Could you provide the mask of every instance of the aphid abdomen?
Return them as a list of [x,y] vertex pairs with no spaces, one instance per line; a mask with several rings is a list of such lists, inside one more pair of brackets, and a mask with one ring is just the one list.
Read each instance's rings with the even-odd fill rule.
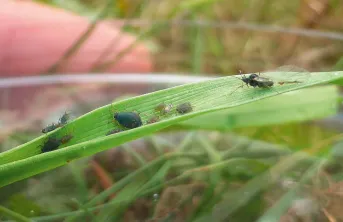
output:
[[192,111],[193,109],[191,103],[187,102],[179,105],[178,105],[176,109],[178,113],[183,114],[185,114]]
[[249,85],[255,88],[256,87],[260,87],[260,83],[258,81],[252,80],[249,82]]
[[258,81],[257,83],[258,87],[263,88],[268,88],[273,86],[274,82],[272,81],[268,81],[270,80],[266,81]]
[[41,149],[42,153],[53,151],[57,149],[61,144],[60,140],[57,139],[52,137],[49,137],[48,139],[43,145]]
[[142,126],[142,121],[139,115],[140,114],[138,114],[134,112],[123,112],[119,113],[115,113],[114,115],[114,119],[122,126],[126,128],[131,129],[136,128]]

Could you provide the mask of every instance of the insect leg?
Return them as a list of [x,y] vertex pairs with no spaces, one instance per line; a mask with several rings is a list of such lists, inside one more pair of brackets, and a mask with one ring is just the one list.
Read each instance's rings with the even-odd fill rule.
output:
[[243,87],[244,85],[242,83],[242,85],[238,87],[229,94],[229,97],[231,95],[238,90],[238,89]]

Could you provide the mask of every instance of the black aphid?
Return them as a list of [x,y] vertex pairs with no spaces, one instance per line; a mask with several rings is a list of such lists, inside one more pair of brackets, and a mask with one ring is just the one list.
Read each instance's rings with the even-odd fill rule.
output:
[[176,107],[177,112],[180,114],[185,114],[190,112],[194,109],[193,108],[190,102],[186,102],[186,103],[181,104]]
[[71,112],[65,112],[59,120],[59,123],[62,125],[66,125],[71,118],[70,113]]
[[[247,76],[242,74],[240,70],[240,73],[242,76],[243,77],[239,78],[235,76],[234,77],[239,79],[243,82],[248,86],[256,87],[261,88],[270,88],[274,85],[274,81],[273,81],[270,79],[265,77],[261,77],[261,76],[255,73],[251,74]],[[237,89],[236,89],[229,94],[231,94],[233,93],[240,88],[243,87],[243,83],[241,86],[237,87]],[[278,92],[274,89],[277,93],[279,93]]]
[[134,112],[121,112],[117,113],[114,113],[114,119],[122,126],[126,128],[131,129],[136,128],[142,126],[142,122],[141,118],[138,113]]
[[249,85],[255,88],[255,87],[264,88],[268,88],[273,86],[274,84],[274,82],[270,79],[265,77],[261,77],[260,75],[253,73],[254,74],[250,74],[247,78],[246,76],[242,76],[241,80],[248,86]]
[[[255,73],[251,74],[246,77],[246,75],[242,75],[241,70],[240,73],[242,76],[241,78],[235,77],[242,81],[248,86],[263,88],[271,88],[274,84],[275,82],[269,78],[259,76],[261,75]],[[281,82],[276,82],[280,85],[294,83],[302,83],[299,81],[279,81]],[[241,86],[236,89],[243,87]],[[274,90],[277,92],[275,89]],[[236,91],[235,89],[234,91]]]
[[44,143],[41,148],[41,152],[43,153],[53,151],[57,149],[61,144],[61,141],[58,139],[53,137],[49,137]]
[[43,133],[47,133],[56,129],[62,125],[59,123],[53,123],[47,126],[48,127],[43,128],[41,132]]

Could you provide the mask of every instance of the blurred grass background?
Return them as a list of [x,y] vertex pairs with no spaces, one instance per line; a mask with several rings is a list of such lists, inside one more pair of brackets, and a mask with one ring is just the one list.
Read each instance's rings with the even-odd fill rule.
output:
[[[314,30],[326,32],[340,32],[342,28],[341,13],[343,9],[341,2],[337,0],[289,1],[238,1],[200,0],[177,1],[165,0],[161,1],[147,0],[119,0],[113,2],[106,15],[106,20],[119,19],[125,24],[124,29],[138,35],[153,27],[158,22],[167,22],[166,28],[151,33],[147,39],[153,42],[155,47],[154,60],[156,72],[171,72],[233,74],[240,70],[246,73],[274,69],[287,63],[313,71],[328,70],[333,69],[340,59],[342,50],[341,41],[318,36],[312,33],[303,34],[300,30]],[[97,1],[83,1],[41,0],[40,2],[66,8],[82,15],[95,16],[108,2],[107,0]],[[287,34],[280,31],[275,26],[281,26],[290,32],[296,28],[295,34]]]
[[[301,181],[308,169],[315,169],[312,158],[332,158],[330,151],[334,143],[341,138],[340,132],[331,128],[326,128],[313,121],[304,123],[287,123],[275,126],[253,127],[232,130],[228,132],[208,131],[187,131],[162,133],[118,147],[90,158],[72,162],[67,166],[0,189],[0,201],[6,208],[26,217],[34,217],[38,221],[241,221],[281,221],[343,221],[343,214],[339,210],[343,203],[340,192],[342,176],[341,165],[331,159],[307,181]],[[236,74],[240,69],[245,73],[274,69],[285,64],[299,66],[311,71],[342,70],[342,37],[331,37],[330,33],[341,33],[343,28],[343,3],[338,0],[286,0],[277,1],[263,0],[227,1],[211,0],[119,0],[115,1],[101,0],[40,0],[39,2],[68,10],[80,15],[94,18],[106,9],[104,19],[110,24],[123,23],[123,31],[131,33],[147,44],[153,53],[154,72],[217,75]],[[315,148],[316,152],[309,152],[311,161],[288,163],[282,159],[288,152],[280,152],[280,145],[294,152]],[[25,142],[38,134],[31,132],[12,134],[1,147],[10,147]],[[236,149],[248,148],[271,147],[266,153],[253,152],[235,156],[234,163],[225,162]],[[93,207],[99,206],[95,211],[86,210],[77,219],[63,213],[86,209],[85,205],[91,198],[98,198],[104,195]],[[292,166],[297,165],[291,170],[276,168],[280,178],[270,184],[263,180],[265,172],[279,166]],[[170,160],[165,156],[176,151],[185,154],[196,154],[197,158]],[[141,173],[136,172],[154,161],[162,160]],[[251,194],[245,203],[237,203],[244,195],[250,190]],[[8,212],[0,209],[1,219],[13,217]],[[289,201],[278,202],[292,193],[297,193]],[[273,220],[263,220],[263,215],[267,215],[272,210]],[[108,208],[104,206],[114,201],[121,203]],[[224,209],[227,215],[212,209]],[[249,162],[238,159],[248,157]],[[104,67],[93,67],[101,71]]]

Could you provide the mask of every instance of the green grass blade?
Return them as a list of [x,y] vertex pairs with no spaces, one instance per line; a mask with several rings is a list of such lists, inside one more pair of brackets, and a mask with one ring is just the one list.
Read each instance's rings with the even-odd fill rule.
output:
[[303,184],[307,182],[323,165],[326,161],[327,160],[319,160],[316,162],[311,166],[309,168],[304,174],[301,180],[286,194],[276,203],[261,217],[259,219],[257,222],[276,222],[280,221],[280,218],[284,215],[291,205],[293,201],[297,198],[299,190],[301,189]]
[[[274,86],[278,90],[253,88],[243,88],[236,90],[242,81],[232,77],[225,77],[176,87],[140,96],[114,103],[113,107],[115,111],[134,110],[140,112],[144,123],[153,115],[154,107],[162,102],[171,103],[175,105],[185,102],[191,102],[194,107],[193,112],[185,115],[179,115],[175,112],[171,115],[154,124],[144,125],[144,126],[109,136],[104,136],[108,131],[114,128],[114,124],[111,121],[113,117],[113,112],[111,113],[112,104],[97,109],[76,119],[63,128],[58,129],[48,134],[59,138],[69,132],[73,132],[74,138],[68,143],[69,147],[62,147],[55,151],[42,154],[39,147],[46,139],[46,135],[41,136],[27,143],[0,154],[0,187],[54,168],[64,165],[69,161],[94,154],[153,133],[172,125],[200,115],[238,106],[265,98],[277,95],[281,93],[298,89],[343,78],[343,72],[329,72],[325,73],[310,73],[308,80],[298,84],[291,84],[280,86]],[[284,72],[274,73],[274,75],[284,76],[288,74]]]
[[212,221],[223,221],[238,210],[245,205],[256,195],[271,184],[278,180],[284,174],[295,167],[302,160],[306,159],[306,155],[302,153],[296,153],[284,159],[274,166],[268,171],[250,181],[238,191],[230,192],[224,197],[222,201],[217,204],[213,211],[212,216]]
[[[196,74],[203,73],[204,57],[205,46],[204,35],[204,29],[201,27],[194,27],[190,36],[190,42],[194,42],[195,43],[191,45],[192,49],[192,70],[194,74]],[[193,15],[193,19],[195,20],[198,18],[197,17]]]
[[129,205],[131,203],[138,197],[138,195],[141,191],[154,185],[157,183],[158,184],[163,183],[164,180],[171,166],[170,162],[166,162],[156,173],[149,181],[147,175],[144,175],[144,178],[135,179],[135,181],[131,183],[130,183],[122,190],[116,195],[116,201],[122,201],[123,205],[122,203],[119,208],[114,211],[113,209],[105,209],[104,212],[100,213],[99,218],[101,218],[97,221],[105,221],[104,218],[111,218],[111,221],[116,221],[115,218],[119,220],[123,212]]
[[185,127],[194,128],[225,130],[254,126],[264,126],[283,123],[301,121],[311,120],[328,116],[333,115],[337,112],[339,106],[338,99],[340,98],[338,88],[332,85],[316,87],[296,91],[269,98],[230,109],[210,113],[183,122],[177,125]]
[[10,218],[14,219],[15,221],[22,222],[33,222],[33,221],[26,217],[17,213],[2,206],[0,206],[0,215],[5,215]]
[[[148,179],[147,177],[143,178],[139,178],[137,179],[132,183],[130,183],[126,186],[119,192],[118,193],[115,198],[115,201],[121,202],[122,204],[115,206],[111,208],[104,208],[98,215],[94,221],[98,222],[107,221],[116,221],[120,218],[124,211],[126,209],[129,207],[130,203],[134,202],[134,201],[136,197],[136,190],[137,190],[145,184]],[[69,220],[72,221],[80,221],[79,219],[77,220]]]

